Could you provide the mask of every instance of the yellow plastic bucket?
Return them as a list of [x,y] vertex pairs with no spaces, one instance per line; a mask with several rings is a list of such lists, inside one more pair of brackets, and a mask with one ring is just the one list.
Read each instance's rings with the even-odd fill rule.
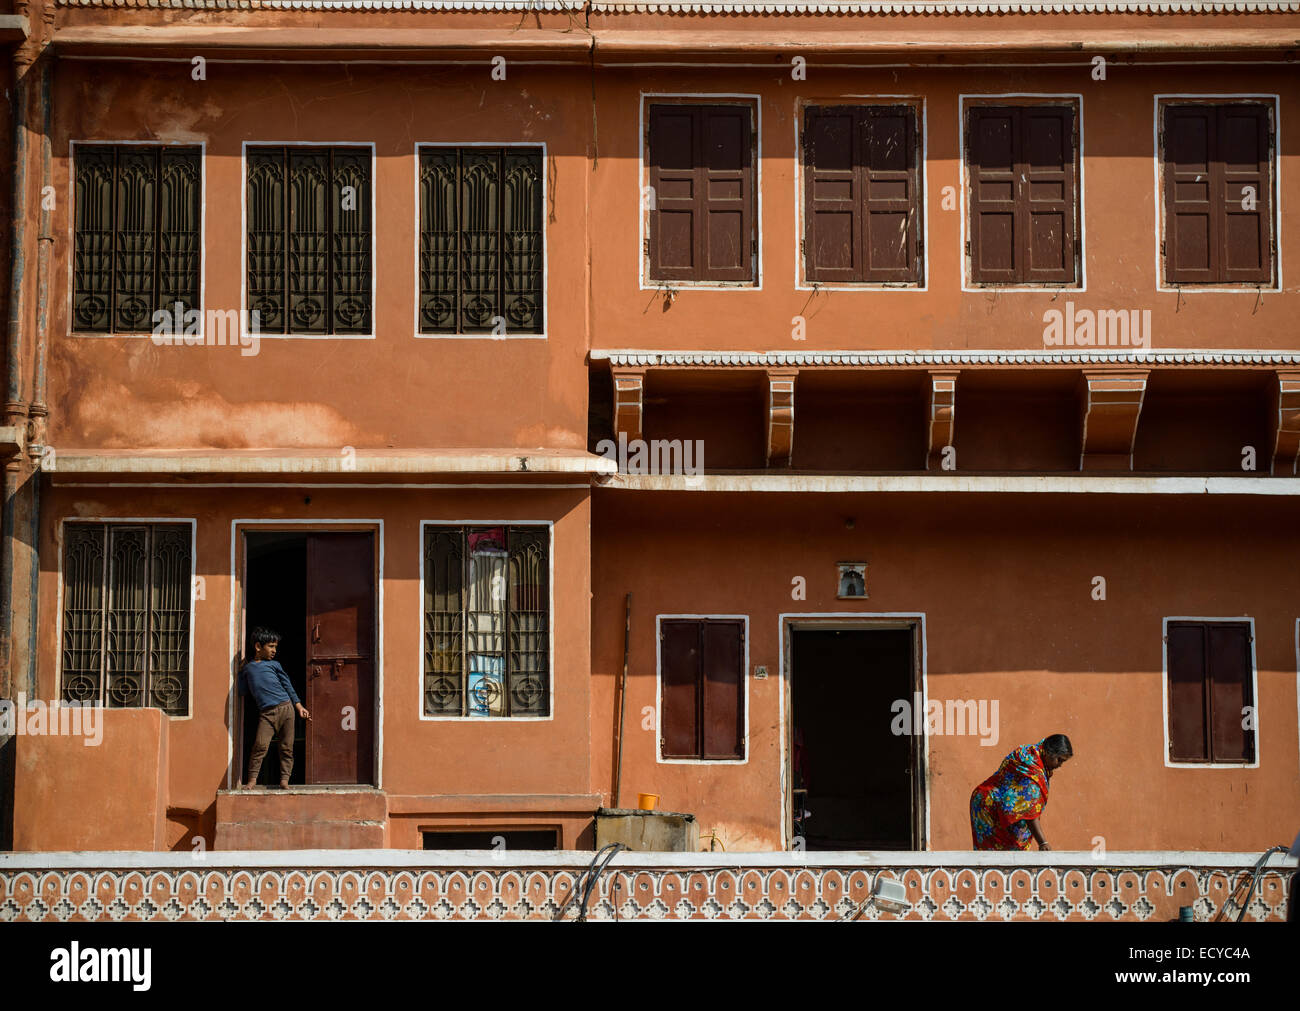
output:
[[660,795],[643,793],[638,793],[638,808],[641,810],[650,811],[655,810]]

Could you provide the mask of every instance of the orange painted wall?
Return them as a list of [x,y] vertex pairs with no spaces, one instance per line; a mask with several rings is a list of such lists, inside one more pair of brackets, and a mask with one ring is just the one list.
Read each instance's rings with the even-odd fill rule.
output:
[[[601,75],[598,106],[601,167],[592,175],[593,234],[599,253],[593,260],[593,348],[749,350],[1043,348],[1044,311],[1073,301],[1077,309],[1151,309],[1154,347],[1292,348],[1291,321],[1300,302],[1292,284],[1283,293],[1170,293],[1156,291],[1156,203],[1153,167],[1155,94],[1217,93],[1280,94],[1281,205],[1285,217],[1300,199],[1300,135],[1294,128],[1300,87],[1292,71],[1278,67],[1111,67],[1106,81],[1092,81],[1087,60],[1068,68],[912,68],[836,70],[811,67],[805,82],[791,81],[788,56],[770,70],[612,69]],[[928,290],[826,291],[795,290],[803,194],[796,184],[796,130],[801,104],[842,104],[854,96],[922,96],[926,101],[924,213],[928,223]],[[953,203],[961,191],[959,95],[1002,93],[1081,94],[1085,291],[962,291],[961,210],[944,210],[946,188]],[[761,287],[702,292],[674,282],[677,296],[665,312],[660,294],[640,288],[641,230],[638,186],[648,184],[639,163],[641,93],[757,96],[760,118],[760,217]],[[1279,249],[1286,282],[1300,253],[1300,236],[1283,225]],[[792,338],[792,317],[806,318],[805,340]],[[935,57],[917,53],[916,63],[933,63]]]
[[[91,63],[70,61],[60,65],[55,92],[53,166],[56,193],[70,194],[69,141],[180,141],[205,144],[205,305],[220,310],[240,309],[242,296],[241,155],[243,142],[373,142],[375,340],[262,338],[259,354],[243,356],[239,347],[159,347],[147,337],[69,337],[69,199],[59,199],[54,217],[50,364],[51,446],[83,448],[442,447],[583,447],[586,435],[586,134],[590,121],[587,76],[537,67],[500,82],[459,69],[282,67],[213,64],[207,82],[191,81],[189,63]],[[416,339],[416,143],[546,143],[547,339]]]
[[[587,490],[483,491],[417,490],[376,494],[349,490],[296,492],[292,489],[227,491],[217,498],[204,489],[170,491],[145,514],[138,492],[55,487],[44,501],[46,522],[42,537],[41,612],[39,681],[42,698],[57,697],[58,530],[60,518],[153,516],[174,519],[197,517],[196,574],[204,578],[204,599],[195,601],[191,717],[169,719],[170,747],[186,761],[173,763],[167,776],[167,803],[174,810],[168,845],[189,850],[193,835],[203,835],[211,846],[216,790],[226,788],[231,737],[227,728],[232,678],[231,605],[231,523],[234,518],[383,520],[382,655],[382,788],[412,815],[440,810],[433,798],[445,795],[587,795],[590,776],[587,744],[589,627],[589,507]],[[508,521],[553,521],[553,719],[528,721],[422,721],[422,622],[419,586],[420,520],[462,520],[468,518]],[[133,773],[114,782],[147,782],[150,777]],[[402,844],[418,848],[419,840],[406,832]],[[21,813],[22,821],[47,817]]]
[[[622,793],[658,792],[662,809],[696,813],[704,839],[714,829],[728,850],[781,849],[781,740],[779,615],[795,612],[924,612],[930,699],[999,699],[1000,738],[994,747],[972,735],[929,739],[930,847],[941,850],[970,848],[968,795],[1012,749],[1058,731],[1070,735],[1076,757],[1055,776],[1042,827],[1057,849],[1092,849],[1099,835],[1108,849],[1260,850],[1293,836],[1300,811],[1300,742],[1297,738],[1296,621],[1300,579],[1291,560],[1298,545],[1288,503],[1274,499],[1052,495],[733,495],[597,491],[593,511],[593,742],[613,741],[615,686],[622,670],[625,593],[634,595]],[[656,703],[655,615],[664,613],[749,615],[749,666],[767,665],[769,679],[749,681],[749,758],[746,766],[657,764],[655,734],[641,729],[643,709]],[[1255,619],[1260,768],[1166,769],[1163,759],[1162,618],[1168,616],[1246,617]],[[836,561],[868,560],[868,601],[836,600]],[[614,748],[593,746],[594,788],[611,790]],[[862,712],[862,735],[890,734],[891,711]],[[1107,578],[1107,600],[1091,600],[1092,578]],[[792,600],[792,579],[807,579],[807,600]]]
[[[171,772],[169,732],[172,722],[158,709],[99,710],[98,743],[83,722],[83,735],[69,734],[17,737],[14,801],[15,805],[14,847],[15,851],[152,850],[165,848],[167,837],[168,780]],[[76,722],[60,726],[75,730]],[[44,700],[57,696],[43,692]]]

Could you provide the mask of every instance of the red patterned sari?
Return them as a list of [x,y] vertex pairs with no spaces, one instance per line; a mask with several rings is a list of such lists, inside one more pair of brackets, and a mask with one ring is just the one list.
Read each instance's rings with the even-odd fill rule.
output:
[[1035,744],[1020,747],[1006,757],[995,774],[976,787],[971,796],[970,811],[973,843],[976,850],[1028,850],[1033,839],[1028,822],[1040,815],[1048,800],[1048,778],[1042,756],[1043,740]]

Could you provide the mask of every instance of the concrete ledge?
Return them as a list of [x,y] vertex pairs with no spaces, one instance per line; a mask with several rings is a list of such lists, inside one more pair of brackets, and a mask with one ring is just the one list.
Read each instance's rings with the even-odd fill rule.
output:
[[[779,852],[619,853],[613,862],[616,866],[655,868],[853,868],[890,867],[925,868],[983,867],[1020,868],[1066,867],[1116,871],[1166,868],[1229,869],[1252,868],[1263,852],[1111,851],[1100,861],[1089,851],[1011,852],[935,851],[916,853],[886,851],[852,852]],[[481,850],[443,851],[379,849],[358,849],[347,851],[309,850],[273,850],[207,853],[134,851],[19,853],[0,853],[0,872],[15,870],[226,867],[309,868],[534,867],[587,867],[595,852],[510,850],[504,855]],[[1265,865],[1268,869],[1297,870],[1297,859],[1278,852]]]
[[374,450],[360,448],[345,458],[342,447],[336,450],[112,450],[58,449],[54,473],[61,475],[141,474],[337,474],[353,476],[397,474],[611,474],[617,471],[617,462],[584,451],[535,449],[444,449]]
[[1129,477],[1070,475],[1017,476],[1007,475],[912,474],[904,475],[810,475],[769,473],[736,473],[699,475],[635,475],[619,474],[597,480],[594,487],[615,490],[672,492],[760,492],[795,494],[818,493],[1020,493],[1183,495],[1247,495],[1300,496],[1300,477]]

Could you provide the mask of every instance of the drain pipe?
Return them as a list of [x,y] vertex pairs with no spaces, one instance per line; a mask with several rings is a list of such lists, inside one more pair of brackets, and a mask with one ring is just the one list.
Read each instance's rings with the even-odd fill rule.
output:
[[[26,177],[28,92],[27,73],[30,67],[27,53],[20,51],[14,61],[13,146],[14,165],[11,214],[11,278],[6,353],[6,396],[4,410],[4,425],[25,435],[26,413],[21,392],[21,354],[24,302],[27,183]],[[11,454],[4,462],[3,489],[3,535],[0,539],[0,644],[3,683],[0,687],[0,697],[14,698],[14,681],[12,669],[13,597],[16,499],[22,462],[22,438],[16,433],[10,445]]]
[[26,690],[29,697],[37,697],[37,630],[39,626],[40,510],[42,475],[41,466],[47,432],[46,371],[49,331],[49,286],[53,239],[51,202],[45,199],[46,194],[52,192],[51,135],[52,125],[52,87],[54,71],[54,52],[47,49],[40,61],[40,106],[41,114],[40,159],[41,210],[38,240],[36,348],[29,415],[28,448],[30,471],[31,500],[25,539],[30,551],[29,612]]

